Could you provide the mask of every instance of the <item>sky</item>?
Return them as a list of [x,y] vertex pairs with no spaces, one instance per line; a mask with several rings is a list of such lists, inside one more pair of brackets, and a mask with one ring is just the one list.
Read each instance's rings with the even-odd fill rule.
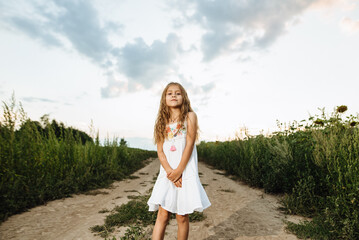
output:
[[277,122],[288,123],[301,120],[320,113],[319,107],[331,112],[338,105],[347,105],[350,113],[355,114],[359,112],[358,90],[359,36],[359,0],[257,0],[253,1],[239,0],[90,0],[86,1],[66,0],[20,0],[10,1],[0,0],[0,100],[8,102],[14,92],[17,101],[21,102],[29,118],[38,121],[45,114],[49,114],[49,118],[84,131],[90,134],[90,124],[98,131],[101,139],[125,138],[129,146],[152,150],[157,149],[153,142],[153,130],[159,107],[161,93],[167,84],[172,81],[181,83],[187,91],[192,107],[198,117],[201,141],[224,141],[236,138],[245,127],[251,135],[278,131]]

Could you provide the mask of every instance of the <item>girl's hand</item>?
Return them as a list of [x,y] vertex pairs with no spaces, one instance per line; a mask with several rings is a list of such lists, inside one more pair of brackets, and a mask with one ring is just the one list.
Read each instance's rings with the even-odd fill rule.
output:
[[168,177],[168,176],[175,170],[171,169],[168,171],[167,172],[167,179]]
[[173,183],[177,182],[182,175],[182,171],[181,173],[178,169],[175,169],[173,170],[169,173],[167,173],[167,178],[173,182],[175,182]]
[[174,169],[170,168],[166,170],[167,175],[167,177],[169,173],[173,171],[173,170]]
[[176,182],[174,184],[176,187],[180,187],[181,189],[182,185],[182,177],[180,177],[180,179]]

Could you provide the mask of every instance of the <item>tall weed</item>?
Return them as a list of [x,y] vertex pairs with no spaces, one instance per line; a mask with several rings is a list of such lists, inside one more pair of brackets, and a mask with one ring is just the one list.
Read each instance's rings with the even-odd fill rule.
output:
[[107,138],[104,145],[100,145],[98,131],[95,139],[78,130],[48,120],[48,116],[44,115],[41,119],[42,123],[32,121],[28,118],[20,102],[20,108],[16,108],[16,101],[13,93],[10,104],[3,102],[3,113],[0,123],[0,221],[4,221],[10,216],[51,200],[69,196],[75,193],[79,193],[101,187],[106,187],[115,180],[120,180],[144,166],[144,160],[157,156],[155,151],[149,151],[127,147],[123,138],[120,143],[116,137],[111,141]]
[[359,239],[359,158],[359,141],[358,116],[351,115],[344,118],[343,113],[347,110],[347,106],[338,106],[329,116],[322,108],[321,115],[310,116],[308,120],[296,121],[280,131],[276,132],[269,136],[257,135],[231,141],[221,142],[201,142],[198,146],[199,159],[217,168],[226,170],[230,174],[235,174],[242,180],[253,186],[262,187],[265,191],[275,193],[285,193],[282,203],[284,210],[288,213],[313,217],[313,221],[299,224],[289,224],[288,228],[300,236],[307,236],[317,239]]

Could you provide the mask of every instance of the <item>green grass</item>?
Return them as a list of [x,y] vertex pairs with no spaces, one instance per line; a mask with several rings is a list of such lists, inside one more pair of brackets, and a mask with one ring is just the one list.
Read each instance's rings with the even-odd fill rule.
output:
[[42,116],[40,122],[29,119],[21,104],[17,106],[14,93],[10,103],[3,102],[3,113],[0,120],[0,222],[4,221],[11,215],[25,211],[30,208],[44,204],[49,201],[70,196],[77,193],[90,194],[105,194],[107,193],[93,190],[100,188],[111,188],[111,183],[117,180],[123,180],[136,171],[148,163],[148,158],[157,157],[156,152],[127,147],[127,143],[123,138],[119,141],[116,137],[111,141],[107,138],[102,146],[99,141],[99,132],[95,133],[93,124],[90,125],[90,135],[58,122],[54,120],[50,121],[48,115]]
[[[148,211],[148,207],[147,202],[151,194],[141,195],[137,196],[133,195],[129,195],[128,198],[132,200],[120,206],[116,206],[110,211],[111,213],[107,216],[103,225],[97,225],[90,228],[90,230],[100,236],[105,238],[109,237],[116,227],[120,227],[121,226],[126,227],[131,226],[128,234],[132,236],[138,235],[146,238],[144,228],[150,225],[154,225],[156,220],[158,211],[152,212]],[[192,222],[201,221],[206,218],[203,212],[196,212],[189,214],[189,221]],[[175,214],[171,214],[171,219],[175,219]],[[151,188],[148,192],[150,193],[152,190]],[[123,238],[126,239],[131,239],[129,238]]]
[[201,142],[197,147],[199,160],[203,161],[224,173],[218,171],[214,173],[221,175],[230,175],[232,179],[243,181],[251,186],[263,188],[267,193],[280,193],[285,195],[281,201],[283,210],[288,214],[298,214],[313,218],[312,222],[306,222],[298,224],[288,223],[288,229],[301,237],[309,237],[313,239],[359,239],[359,123],[358,115],[346,114],[347,106],[340,106],[335,108],[333,112],[328,114],[322,109],[320,115],[311,116],[308,120],[295,121],[286,125],[278,122],[279,131],[267,136],[260,134],[256,136],[252,136],[244,129],[245,137],[230,141],[220,142]]
[[82,194],[89,195],[95,195],[93,196],[100,194],[105,195],[109,194],[109,193],[105,191],[95,190],[91,190],[93,191],[89,191]]
[[128,179],[136,179],[141,178],[139,176],[131,175],[126,177]]
[[217,190],[220,191],[227,192],[234,193],[235,191],[231,189],[219,189],[221,190]]
[[100,213],[105,213],[110,211],[107,209],[103,209],[98,212]]

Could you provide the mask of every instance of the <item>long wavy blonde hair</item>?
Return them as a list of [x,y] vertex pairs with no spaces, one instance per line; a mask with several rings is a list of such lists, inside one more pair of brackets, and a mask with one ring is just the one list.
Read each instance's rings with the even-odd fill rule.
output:
[[[166,125],[169,124],[170,114],[170,109],[166,104],[166,95],[168,88],[172,85],[177,85],[180,89],[183,100],[182,104],[180,108],[181,114],[180,114],[178,123],[180,123],[182,128],[183,126],[184,128],[184,123],[188,114],[188,112],[193,112],[193,108],[192,110],[190,102],[186,91],[180,83],[176,82],[169,82],[163,91],[162,94],[158,113],[154,128],[154,144],[158,144],[158,143],[167,139],[166,129]],[[200,130],[197,121],[196,125],[198,126],[196,136],[196,140],[197,142],[199,138],[199,134]]]

